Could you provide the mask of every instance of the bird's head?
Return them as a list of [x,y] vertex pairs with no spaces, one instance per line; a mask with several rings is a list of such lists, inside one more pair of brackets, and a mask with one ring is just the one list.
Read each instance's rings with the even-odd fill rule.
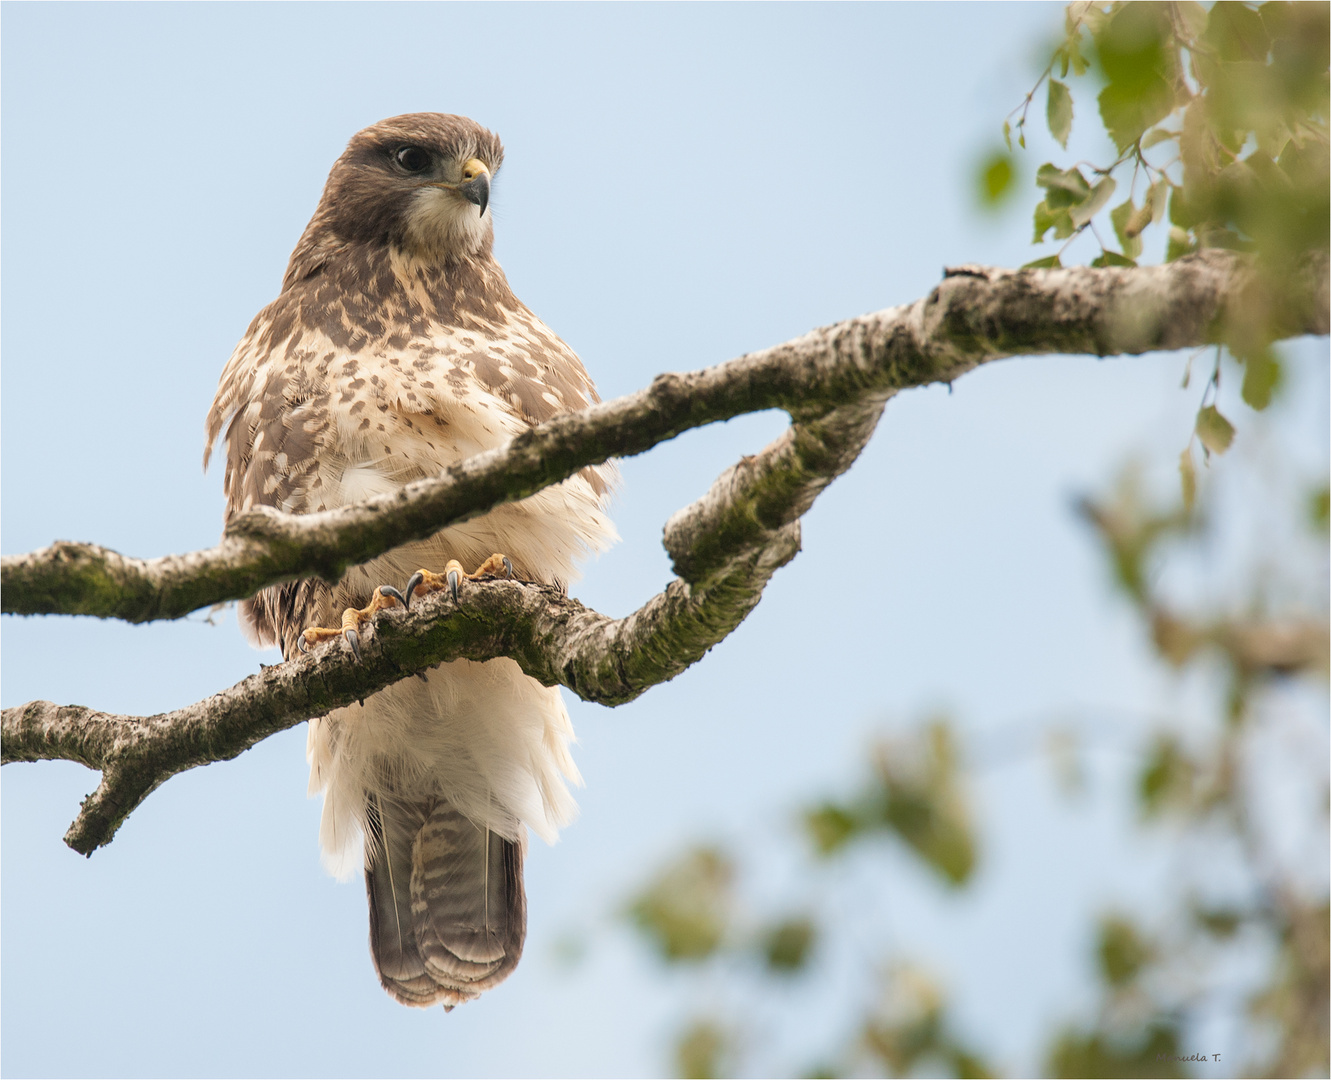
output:
[[387,119],[357,133],[331,171],[315,220],[342,240],[388,245],[416,258],[441,261],[473,255],[489,249],[494,239],[489,205],[492,179],[502,163],[503,149],[499,137],[466,117],[421,112]]

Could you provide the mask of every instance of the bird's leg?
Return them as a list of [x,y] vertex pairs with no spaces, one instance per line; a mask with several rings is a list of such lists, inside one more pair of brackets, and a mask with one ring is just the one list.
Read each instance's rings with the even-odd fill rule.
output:
[[420,589],[428,593],[448,588],[455,602],[458,601],[460,582],[464,579],[473,581],[501,577],[512,579],[515,573],[512,562],[507,555],[495,553],[485,560],[474,573],[466,574],[458,560],[448,560],[442,575],[436,574],[426,569],[417,570],[410,578],[404,591],[408,610],[412,599]]
[[307,652],[310,647],[339,636],[345,637],[351,647],[356,659],[360,660],[359,637],[360,625],[381,610],[401,603],[405,608],[408,604],[402,594],[392,586],[384,585],[377,587],[369,604],[363,609],[348,608],[343,611],[341,627],[337,629],[317,627],[308,628],[297,638],[301,652]]

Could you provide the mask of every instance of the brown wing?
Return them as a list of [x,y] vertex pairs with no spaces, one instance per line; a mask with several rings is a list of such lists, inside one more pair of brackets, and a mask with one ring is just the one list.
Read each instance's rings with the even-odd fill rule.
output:
[[[516,310],[509,312],[506,323],[492,331],[493,335],[484,349],[474,349],[462,358],[480,385],[503,402],[526,424],[534,426],[564,412],[579,411],[601,400],[590,377],[577,354],[524,305],[514,300]],[[613,467],[602,466],[583,469],[580,474],[591,486],[597,496],[604,496],[613,484],[615,473]]]
[[[227,521],[252,506],[273,506],[293,514],[322,509],[319,497],[318,461],[328,435],[331,417],[329,395],[301,350],[291,348],[300,331],[274,342],[274,324],[292,326],[293,295],[288,291],[259,313],[227,363],[206,421],[205,469],[220,434],[227,450],[224,483]],[[331,589],[322,581],[311,579],[266,589],[241,604],[241,622],[249,637],[261,646],[281,645],[288,656],[295,645],[295,634],[331,605]]]
[[327,384],[311,361],[310,350],[299,347],[300,329],[274,342],[271,327],[293,301],[288,292],[262,311],[237,347],[224,370],[206,424],[205,469],[218,436],[224,432],[227,459],[224,481],[227,520],[255,505],[273,506],[293,514],[319,510],[317,463],[328,437],[330,406]]

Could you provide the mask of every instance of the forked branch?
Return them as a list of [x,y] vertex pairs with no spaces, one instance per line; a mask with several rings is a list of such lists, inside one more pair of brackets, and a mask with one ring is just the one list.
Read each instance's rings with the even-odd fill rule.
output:
[[[974,266],[952,269],[928,298],[826,327],[787,343],[700,371],[660,376],[645,390],[543,423],[505,444],[392,494],[324,513],[296,516],[261,507],[236,517],[216,548],[153,559],[130,558],[95,544],[61,542],[40,551],[0,559],[0,610],[12,614],[83,614],[137,622],[177,618],[212,604],[248,597],[263,587],[309,575],[335,582],[348,567],[543,488],[612,457],[636,455],[688,429],[751,412],[780,407],[797,419],[814,419],[837,407],[936,382],[950,382],[981,363],[1017,355],[1061,353],[1113,356],[1217,342],[1228,310],[1258,286],[1249,261],[1231,253],[1210,251],[1160,267],[1001,271]],[[1327,258],[1320,252],[1289,283],[1276,336],[1327,333]]]
[[[872,434],[886,401],[900,389],[954,379],[988,360],[1035,353],[1133,354],[1218,341],[1227,314],[1255,285],[1251,265],[1238,255],[1211,251],[1156,268],[1013,271],[966,267],[950,270],[932,294],[912,305],[863,316],[703,371],[659,377],[644,391],[539,425],[503,446],[402,491],[328,513],[294,516],[261,509],[239,517],[215,549],[150,560],[131,559],[94,545],[66,543],[3,561],[3,611],[11,613],[70,613],[140,621],[178,617],[207,604],[246,597],[265,586],[309,574],[335,580],[347,567],[565,479],[587,465],[643,451],[687,429],[753,411],[782,407],[793,425],[769,447],[728,469],[701,500],[671,517],[663,538],[679,577],[635,613],[614,621],[545,586],[503,581],[467,584],[459,605],[440,592],[407,614],[383,613],[364,643],[361,664],[339,642],[261,673],[187,708],[145,719],[38,701],[3,711],[2,761],[65,759],[103,770],[102,780],[65,837],[70,846],[86,854],[109,841],[125,818],[158,785],[184,769],[233,757],[271,734],[359,699],[443,661],[511,657],[533,678],[608,705],[619,704],[680,673],[728,635],[756,605],[770,576],[799,551],[799,520],[825,486],[852,465]],[[1284,297],[1278,336],[1328,333],[1327,257],[1310,257]]]

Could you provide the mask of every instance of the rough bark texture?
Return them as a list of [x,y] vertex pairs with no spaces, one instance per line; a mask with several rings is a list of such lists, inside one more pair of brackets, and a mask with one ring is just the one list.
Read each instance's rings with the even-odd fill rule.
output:
[[[1255,285],[1250,265],[1237,255],[1211,251],[1158,268],[1028,271],[958,267],[924,300],[827,327],[790,342],[703,371],[659,377],[644,391],[542,424],[504,446],[388,496],[328,513],[296,517],[265,508],[233,521],[218,548],[142,561],[94,545],[66,543],[3,561],[3,610],[9,614],[70,613],[143,621],[174,617],[291,578],[315,574],[335,581],[347,567],[566,478],[587,465],[638,453],[692,427],[754,411],[782,407],[792,416],[792,426],[767,448],[727,469],[702,499],[671,517],[663,539],[679,577],[632,615],[613,621],[548,587],[503,581],[467,584],[459,605],[441,592],[409,613],[385,612],[365,636],[360,664],[340,640],[296,661],[268,668],[218,695],[171,713],[135,718],[39,701],[4,710],[0,739],[2,761],[74,760],[104,773],[65,839],[85,855],[109,841],[130,812],[163,781],[186,768],[234,757],[269,735],[356,700],[443,661],[508,656],[545,685],[562,684],[586,700],[617,705],[680,673],[728,635],[756,605],[770,576],[799,551],[799,520],[825,486],[851,466],[871,436],[887,400],[900,389],[952,380],[988,360],[1033,353],[1129,354],[1214,343],[1230,309]],[[1312,256],[1285,295],[1278,336],[1328,333],[1327,257]]]
[[563,684],[585,699],[616,706],[683,671],[739,623],[757,601],[768,578],[798,550],[798,532],[787,527],[699,596],[679,579],[630,616],[615,620],[591,610],[551,586],[505,581],[466,583],[456,605],[446,590],[419,601],[410,612],[384,612],[362,633],[360,662],[340,638],[294,661],[270,666],[219,694],[173,712],[147,717],[108,714],[84,707],[35,702],[3,710],[3,761],[72,760],[103,771],[102,783],[86,801],[65,839],[70,846],[86,855],[108,842],[124,819],[149,793],[172,775],[201,764],[231,759],[269,735],[364,698],[398,680],[450,660],[511,656],[527,673],[548,685]]
[[[610,457],[635,455],[688,429],[754,411],[782,407],[796,420],[813,419],[845,405],[885,400],[898,390],[954,379],[984,362],[1021,354],[1054,353],[1131,354],[1215,342],[1228,310],[1255,286],[1250,266],[1241,256],[1213,250],[1159,267],[1007,271],[976,267],[952,268],[934,292],[920,301],[822,328],[793,341],[701,371],[659,376],[647,390],[543,423],[497,450],[476,456],[437,477],[364,503],[321,514],[293,516],[262,507],[234,519],[217,548],[147,560],[127,557],[94,544],[61,542],[41,551],[0,559],[0,611],[13,614],[83,614],[138,622],[181,617],[204,606],[249,596],[264,586],[313,574],[334,582],[348,568],[403,543],[532,493]],[[1278,336],[1327,332],[1327,258],[1318,254],[1290,284]]]

